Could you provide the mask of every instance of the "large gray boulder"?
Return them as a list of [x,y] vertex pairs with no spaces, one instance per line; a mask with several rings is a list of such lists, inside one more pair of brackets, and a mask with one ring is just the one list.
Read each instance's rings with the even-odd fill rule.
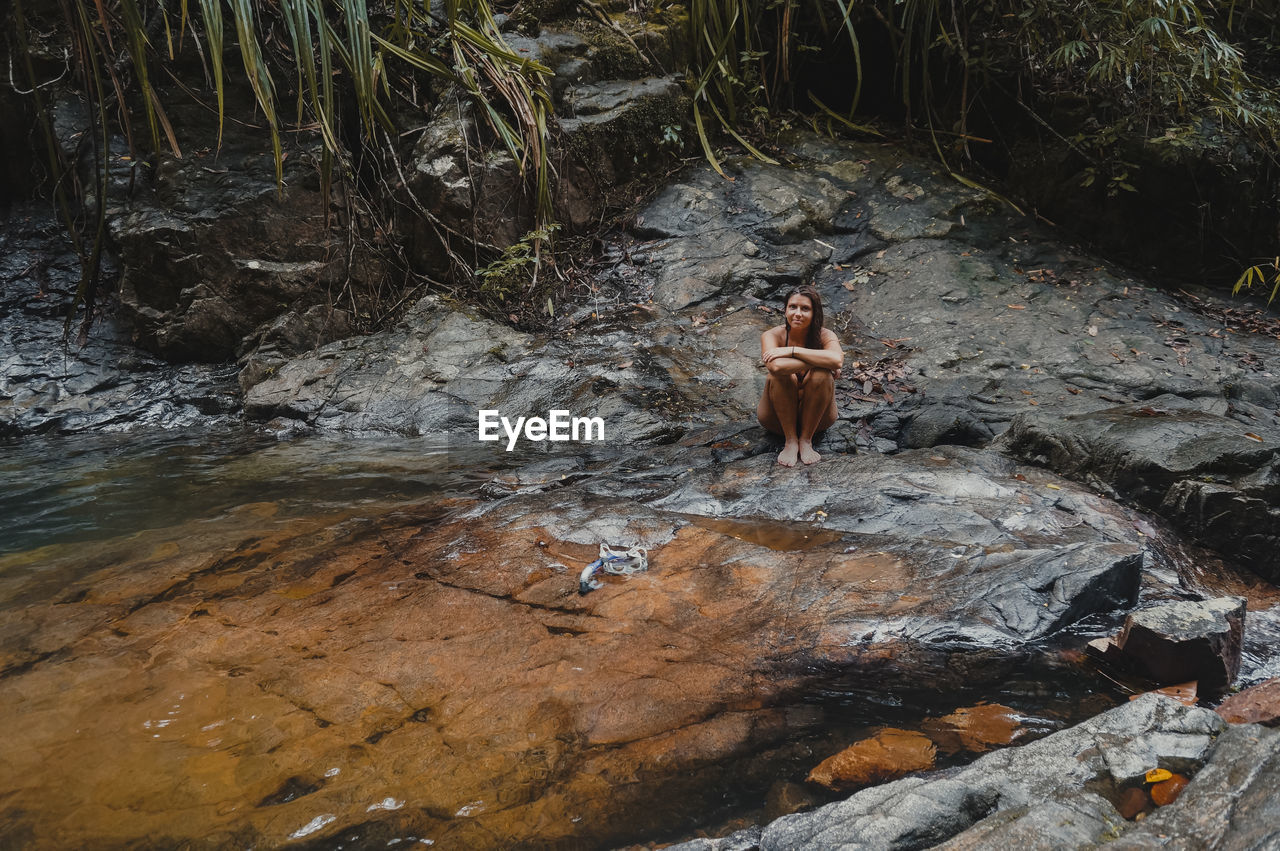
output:
[[1023,413],[1015,419],[1001,441],[1001,449],[1020,459],[1042,465],[1110,494],[1158,512],[1207,545],[1238,558],[1265,578],[1280,577],[1280,452],[1280,430],[1265,423],[1247,424],[1205,410],[1178,397],[1165,395],[1144,403],[1132,403],[1084,414],[1058,416],[1046,413]]
[[1246,602],[1244,598],[1223,597],[1204,601],[1177,601],[1146,607],[1129,615],[1120,634],[1106,643],[1103,650],[1104,658],[1130,669],[1164,686],[1196,680],[1199,694],[1210,697],[1221,695],[1234,681],[1239,672],[1245,626]]

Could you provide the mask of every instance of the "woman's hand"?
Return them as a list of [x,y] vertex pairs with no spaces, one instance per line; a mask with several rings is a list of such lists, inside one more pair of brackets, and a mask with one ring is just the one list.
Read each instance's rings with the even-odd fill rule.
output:
[[778,358],[787,357],[793,357],[795,348],[789,346],[785,347],[778,347],[766,350],[762,356],[763,362],[767,364]]

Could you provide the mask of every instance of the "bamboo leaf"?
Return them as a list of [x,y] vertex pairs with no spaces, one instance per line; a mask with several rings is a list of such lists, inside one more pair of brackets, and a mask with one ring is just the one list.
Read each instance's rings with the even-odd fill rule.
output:
[[216,147],[220,151],[224,121],[224,94],[225,96],[223,58],[223,18],[219,0],[200,0],[206,38],[209,46],[210,61],[213,67],[218,117],[218,133]]

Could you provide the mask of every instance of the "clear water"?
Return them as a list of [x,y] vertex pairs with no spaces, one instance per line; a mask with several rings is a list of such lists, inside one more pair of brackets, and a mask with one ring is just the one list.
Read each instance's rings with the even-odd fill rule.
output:
[[115,434],[37,435],[0,444],[0,555],[51,545],[91,541],[208,518],[249,503],[274,502],[285,515],[300,515],[367,501],[406,502],[471,491],[488,477],[495,456],[453,447],[438,438],[315,438],[282,442],[267,434],[239,428],[219,431],[158,431]]

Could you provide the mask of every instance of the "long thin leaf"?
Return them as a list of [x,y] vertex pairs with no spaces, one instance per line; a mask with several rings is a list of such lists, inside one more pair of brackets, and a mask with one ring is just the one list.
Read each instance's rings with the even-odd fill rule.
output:
[[218,132],[216,147],[220,151],[223,132],[224,118],[224,89],[223,44],[224,37],[223,22],[220,0],[200,0],[205,33],[209,46],[210,60],[213,68],[215,89],[217,102]]

